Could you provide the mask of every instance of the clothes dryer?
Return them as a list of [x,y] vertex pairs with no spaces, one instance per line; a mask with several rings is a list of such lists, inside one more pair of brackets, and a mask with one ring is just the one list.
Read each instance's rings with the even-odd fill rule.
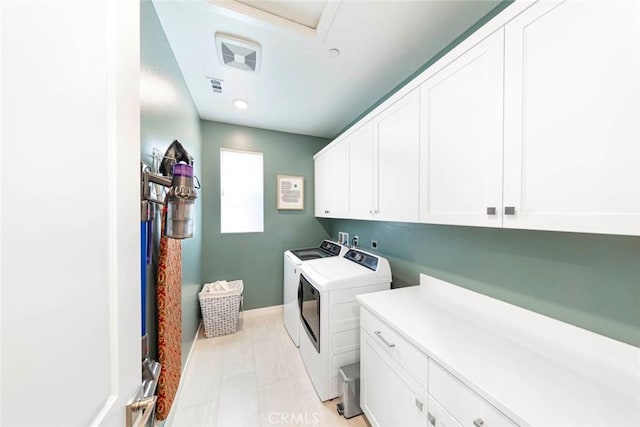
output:
[[302,264],[298,292],[298,304],[301,315],[300,351],[307,371],[318,395],[322,401],[338,397],[338,371],[342,367],[359,361],[360,347],[359,305],[356,301],[356,295],[390,289],[391,281],[391,272],[389,264],[385,258],[360,250],[350,249],[344,256],[312,260]]

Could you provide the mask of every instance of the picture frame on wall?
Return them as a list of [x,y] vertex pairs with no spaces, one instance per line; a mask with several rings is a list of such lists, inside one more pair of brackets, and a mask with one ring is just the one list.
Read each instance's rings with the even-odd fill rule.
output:
[[277,177],[277,209],[282,210],[304,210],[304,176],[279,175]]

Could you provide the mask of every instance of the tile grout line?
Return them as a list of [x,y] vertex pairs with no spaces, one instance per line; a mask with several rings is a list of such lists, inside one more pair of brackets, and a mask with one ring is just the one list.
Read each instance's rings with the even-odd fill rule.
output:
[[[257,362],[255,344],[253,335],[253,331],[251,331],[251,343],[253,355],[254,369],[255,374],[254,378],[255,378],[256,395],[258,410],[259,425],[262,427],[262,405],[260,401],[260,394],[258,388]],[[258,315],[253,318],[258,317]]]

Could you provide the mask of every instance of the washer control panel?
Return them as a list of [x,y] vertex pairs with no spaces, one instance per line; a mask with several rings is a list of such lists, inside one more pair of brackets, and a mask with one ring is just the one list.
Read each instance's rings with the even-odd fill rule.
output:
[[340,254],[341,248],[342,247],[338,244],[327,240],[325,240],[321,243],[320,248],[325,251],[336,256]]
[[350,249],[344,256],[344,258],[361,265],[376,272],[378,265],[378,258],[375,256],[354,249]]

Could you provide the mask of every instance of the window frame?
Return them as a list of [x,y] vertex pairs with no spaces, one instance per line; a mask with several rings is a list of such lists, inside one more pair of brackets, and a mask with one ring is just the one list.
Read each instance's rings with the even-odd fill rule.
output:
[[[265,210],[264,205],[264,181],[264,152],[237,149],[224,147],[220,147],[220,184],[219,188],[220,192],[220,234],[236,234],[259,233],[264,233],[264,214]],[[227,230],[224,229],[225,224],[222,219],[226,217],[223,213],[225,209],[225,190],[224,186],[226,180],[224,176],[225,168],[224,169],[225,152],[255,156],[259,156],[261,161],[260,188],[261,203],[259,204],[260,208],[260,216],[259,227],[249,230],[245,229],[241,230],[234,229],[227,224]],[[248,196],[244,198],[248,200]],[[257,214],[257,212],[253,212],[253,214]]]

